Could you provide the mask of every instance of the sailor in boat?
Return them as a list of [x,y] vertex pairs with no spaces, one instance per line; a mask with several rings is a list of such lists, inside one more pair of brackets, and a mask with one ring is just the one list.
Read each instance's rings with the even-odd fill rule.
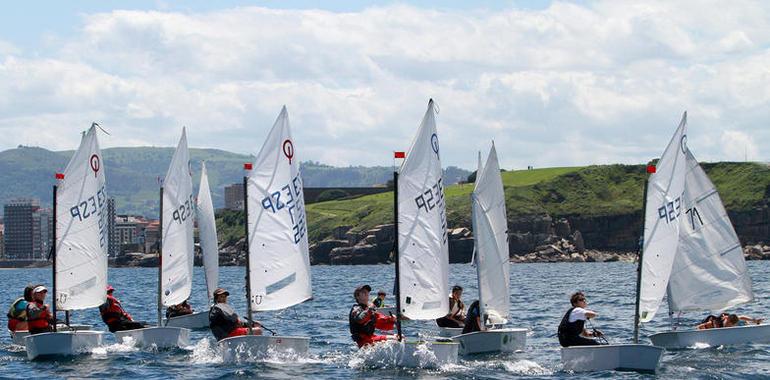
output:
[[385,303],[386,293],[384,290],[379,290],[377,294],[377,297],[372,300],[372,305],[376,308],[380,308],[385,307]]
[[15,300],[12,304],[7,314],[8,320],[8,330],[15,331],[28,330],[27,319],[27,304],[33,300],[32,295],[34,288],[40,285],[29,285],[24,288],[23,296]]
[[47,294],[47,288],[41,285],[34,288],[33,292],[32,301],[28,303],[26,311],[29,334],[36,334],[50,332],[52,331],[53,316],[50,311],[49,305],[43,303]]
[[758,325],[764,320],[760,318],[754,318],[747,316],[742,316],[744,315],[739,316],[735,314],[723,314],[722,319],[722,327],[732,327],[751,324],[750,323]]
[[99,309],[102,319],[108,327],[109,331],[112,332],[138,329],[146,327],[145,323],[134,321],[131,315],[123,309],[121,303],[113,294],[115,289],[110,284],[106,288],[107,297],[105,302],[99,306]]
[[475,300],[470,306],[465,320],[463,329],[462,334],[466,334],[472,332],[481,331],[485,330],[485,324],[482,322],[480,313],[479,300]]
[[576,292],[569,298],[572,306],[564,315],[558,328],[558,339],[562,347],[593,345],[602,344],[594,339],[590,339],[587,337],[601,337],[604,335],[598,330],[588,331],[584,326],[587,321],[597,316],[597,313],[586,308],[587,304],[585,296],[582,292]]
[[465,312],[465,307],[461,299],[463,288],[458,285],[453,286],[452,291],[449,297],[449,313],[445,316],[437,319],[436,322],[439,327],[458,328],[464,328]]
[[194,312],[191,306],[188,302],[188,300],[182,301],[182,303],[168,307],[166,311],[166,318],[169,319],[175,317],[192,314]]
[[706,329],[719,328],[723,327],[723,319],[728,313],[723,313],[718,316],[714,315],[710,315],[703,319],[696,327],[697,329],[701,330]]
[[380,341],[398,338],[394,335],[375,335],[375,329],[391,331],[395,326],[396,316],[385,316],[369,305],[369,294],[372,288],[368,285],[363,285],[355,289],[354,296],[356,303],[352,307],[349,313],[349,327],[352,339],[355,341],[359,348]]
[[[227,303],[227,299],[229,292],[222,288],[217,288],[213,293],[215,303],[210,309],[209,314],[210,328],[217,341],[230,337],[245,335],[249,335],[249,323],[241,320],[232,307]],[[257,322],[251,322],[252,335],[262,335],[261,325]]]

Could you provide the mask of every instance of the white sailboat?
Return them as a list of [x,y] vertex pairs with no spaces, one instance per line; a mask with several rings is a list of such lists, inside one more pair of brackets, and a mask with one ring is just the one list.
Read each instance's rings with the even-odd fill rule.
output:
[[[284,105],[257,157],[252,170],[244,179],[247,253],[246,284],[248,319],[252,320],[252,311],[264,311],[281,310],[312,299],[311,277],[302,179],[290,128],[287,110]],[[244,360],[260,359],[272,353],[306,355],[309,348],[309,337],[252,335],[251,329],[249,335],[226,338],[219,342],[226,363]]]
[[181,137],[172,159],[160,191],[161,252],[159,254],[159,274],[157,308],[157,326],[114,332],[118,341],[145,347],[168,348],[189,346],[189,328],[162,326],[162,315],[166,307],[178,304],[188,299],[191,293],[194,252],[193,225],[195,201],[192,195],[192,178],[186,134],[184,127]]
[[[446,218],[446,207],[443,188],[442,170],[439,155],[439,142],[436,129],[434,103],[431,98],[417,134],[399,171],[394,172],[394,204],[396,251],[396,302],[398,335],[403,337],[401,320],[405,318],[412,320],[432,320],[444,316],[448,308],[448,242]],[[460,344],[449,341],[432,341],[410,340],[404,337],[394,348],[379,353],[387,357],[377,359],[403,367],[437,366],[456,363]],[[425,352],[429,352],[430,362],[425,362]]]
[[[688,148],[686,154],[687,169],[682,204],[683,216],[680,220],[680,232],[676,256],[673,263],[667,290],[667,298],[670,314],[697,311],[722,311],[754,300],[751,281],[743,254],[742,247],[716,189]],[[694,329],[675,330],[654,334],[649,337],[654,344],[671,350],[704,345],[711,346],[770,342],[770,325],[765,324],[700,330]]]
[[[204,270],[207,288],[207,297],[209,304],[213,304],[213,291],[218,287],[218,272],[219,268],[218,257],[218,244],[214,209],[207,174],[206,164],[205,161],[201,163],[201,176],[199,190],[197,200],[197,212],[199,232],[199,237],[202,253]],[[170,318],[166,320],[166,326],[179,327],[191,329],[204,329],[209,328],[209,311],[207,309],[194,313]]]
[[687,116],[684,112],[681,122],[658,162],[656,170],[645,183],[643,245],[639,259],[639,266],[637,278],[636,305],[634,325],[634,344],[568,347],[561,350],[564,369],[578,371],[619,370],[631,370],[652,372],[656,371],[663,351],[663,347],[638,344],[638,335],[640,323],[650,321],[655,316],[664,295],[671,271],[671,267],[675,257],[680,225],[679,220],[683,215],[682,197],[685,190],[684,175],[686,171],[686,128]]
[[[53,188],[54,241],[53,258],[52,314],[55,318],[58,310],[71,311],[98,307],[106,300],[107,268],[107,203],[104,168],[96,134],[96,122],[84,135],[79,147],[69,162],[62,176],[57,174],[58,183]],[[62,331],[58,324],[52,332],[26,336],[24,340],[28,359],[32,360],[43,357],[56,356],[67,356],[85,352],[103,344],[105,332],[88,330]]]
[[459,353],[463,355],[500,352],[514,352],[525,348],[528,328],[502,328],[509,316],[510,300],[509,288],[510,274],[508,235],[504,190],[496,150],[493,142],[485,165],[481,167],[480,160],[474,190],[471,196],[472,204],[472,218],[475,248],[474,262],[476,267],[479,293],[479,308],[485,330],[456,335],[452,339],[460,344]]

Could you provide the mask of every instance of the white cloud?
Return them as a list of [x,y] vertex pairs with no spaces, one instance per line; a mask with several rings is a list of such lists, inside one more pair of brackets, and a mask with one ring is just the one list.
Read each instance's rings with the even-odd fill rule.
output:
[[722,133],[720,141],[719,142],[724,160],[729,161],[745,161],[743,160],[756,161],[759,157],[759,150],[755,142],[746,134],[739,131],[727,130]]
[[[770,6],[761,2],[737,1],[726,7],[721,3],[685,2],[639,3],[610,1],[581,5],[557,2],[542,10],[431,10],[402,5],[368,8],[359,12],[336,13],[318,10],[280,10],[246,7],[207,12],[115,11],[84,16],[78,34],[52,38],[57,42],[43,58],[0,43],[0,132],[9,137],[0,141],[0,149],[31,143],[55,149],[73,149],[80,131],[96,119],[112,132],[103,146],[145,145],[172,146],[182,125],[188,125],[190,144],[254,154],[283,104],[288,106],[300,157],[335,164],[390,165],[390,151],[406,149],[424,112],[428,97],[434,97],[442,109],[438,119],[445,165],[475,166],[475,151],[488,149],[490,139],[496,140],[503,167],[548,166],[616,162],[641,163],[661,154],[684,109],[690,110],[690,146],[700,160],[735,159],[722,146],[722,141],[769,141],[770,131],[764,124],[770,118]],[[756,149],[749,159],[769,160]]]

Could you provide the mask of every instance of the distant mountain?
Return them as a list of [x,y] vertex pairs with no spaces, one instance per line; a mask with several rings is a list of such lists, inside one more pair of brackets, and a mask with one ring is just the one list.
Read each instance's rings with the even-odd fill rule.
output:
[[[116,198],[117,213],[128,213],[156,217],[158,213],[159,180],[164,177],[174,148],[137,147],[133,148],[110,148],[102,150],[109,195]],[[51,205],[51,188],[55,181],[53,173],[63,171],[73,151],[56,152],[37,147],[20,147],[0,152],[0,203],[5,204],[12,198],[26,197],[39,198],[43,205]],[[215,207],[224,207],[224,186],[240,182],[243,174],[242,165],[254,157],[215,149],[199,149],[191,148],[190,153],[196,193],[199,179],[201,161],[206,159],[213,200]],[[371,167],[334,167],[315,162],[306,162],[301,165],[306,187],[367,187],[386,183],[392,176],[392,168],[379,166]],[[470,172],[450,166],[447,170],[447,182],[451,184],[465,178]]]

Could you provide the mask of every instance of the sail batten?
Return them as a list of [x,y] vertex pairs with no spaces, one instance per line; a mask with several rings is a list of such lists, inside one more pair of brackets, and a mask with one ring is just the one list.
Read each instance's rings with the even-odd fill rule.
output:
[[195,210],[195,200],[193,196],[192,177],[186,133],[184,127],[181,137],[174,153],[163,183],[162,219],[163,223],[162,229],[161,252],[162,256],[161,291],[161,303],[165,306],[171,306],[181,303],[189,298],[192,288],[192,279],[194,259],[194,242],[193,229]]
[[203,263],[207,288],[207,295],[209,300],[213,300],[213,291],[218,287],[218,271],[219,267],[218,246],[217,234],[213,203],[212,201],[208,179],[205,161],[201,165],[201,176],[197,202],[197,207],[200,241],[203,259]]
[[414,320],[434,319],[444,316],[449,308],[448,293],[448,248],[446,216],[446,207],[443,188],[442,172],[439,154],[439,142],[436,129],[434,104],[431,100],[415,137],[400,170],[398,183],[397,216],[399,239],[398,247],[400,314]]
[[56,293],[54,297],[57,310],[78,310],[100,306],[106,298],[105,287],[107,283],[108,239],[107,225],[108,217],[104,167],[94,124],[81,139],[80,146],[69,162],[64,172],[64,178],[59,181],[57,192],[56,227]]
[[308,300],[312,298],[311,280],[303,185],[294,143],[291,134],[287,110],[284,105],[254,162],[253,168],[247,178],[247,217],[248,241],[250,302],[253,311],[281,310]]

